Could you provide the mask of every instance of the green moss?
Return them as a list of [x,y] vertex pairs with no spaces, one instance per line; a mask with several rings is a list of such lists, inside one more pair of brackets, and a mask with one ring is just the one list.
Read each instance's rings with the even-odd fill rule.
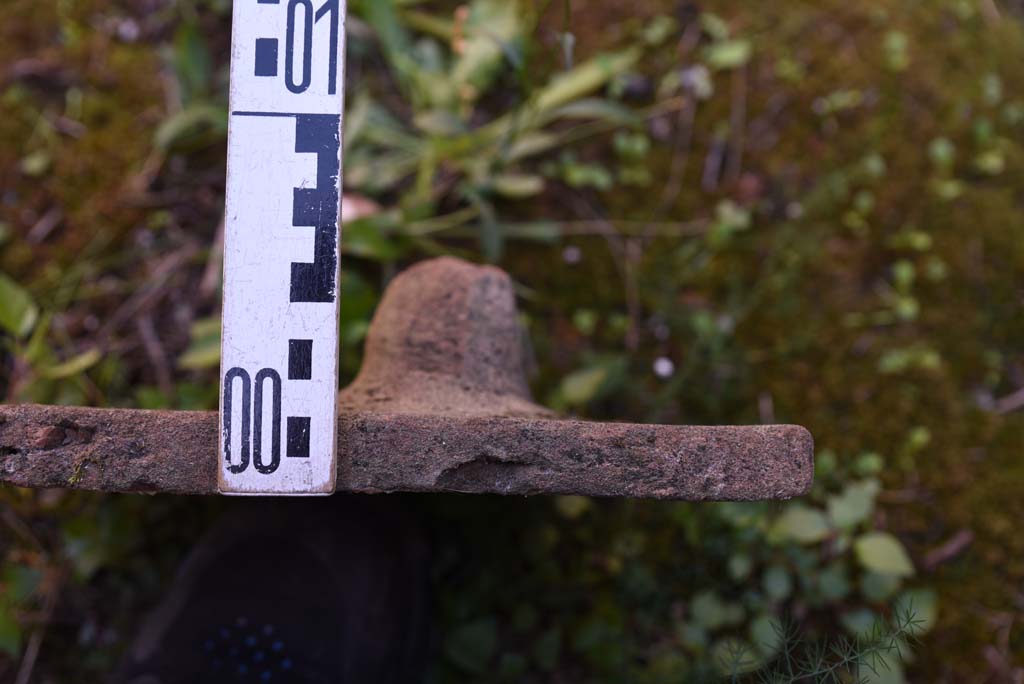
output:
[[68,479],[68,486],[71,488],[75,488],[81,481],[83,476],[85,465],[84,461],[77,464],[74,471]]

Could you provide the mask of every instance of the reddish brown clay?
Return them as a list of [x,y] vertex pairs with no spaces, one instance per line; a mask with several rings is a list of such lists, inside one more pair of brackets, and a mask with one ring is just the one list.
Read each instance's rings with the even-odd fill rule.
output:
[[[813,478],[813,441],[806,429],[792,425],[717,427],[599,423],[560,419],[532,402],[526,382],[526,358],[510,279],[503,271],[443,257],[422,263],[398,276],[385,293],[368,335],[364,365],[357,379],[340,394],[338,490],[357,492],[421,491],[514,494],[572,494],[694,500],[745,500],[789,498],[807,493]],[[161,492],[181,494],[216,493],[217,417],[214,412],[152,411],[26,405],[0,407],[0,482],[27,487],[61,487],[117,492]]]

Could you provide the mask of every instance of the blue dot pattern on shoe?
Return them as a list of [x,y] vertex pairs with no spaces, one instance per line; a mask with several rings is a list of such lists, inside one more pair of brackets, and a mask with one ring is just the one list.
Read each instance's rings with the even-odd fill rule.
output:
[[255,624],[245,617],[238,617],[234,622],[217,628],[211,636],[201,641],[201,649],[212,672],[219,674],[226,681],[249,682],[275,682],[287,679],[286,674],[293,672],[295,663],[282,640],[276,636],[277,630],[273,624]]

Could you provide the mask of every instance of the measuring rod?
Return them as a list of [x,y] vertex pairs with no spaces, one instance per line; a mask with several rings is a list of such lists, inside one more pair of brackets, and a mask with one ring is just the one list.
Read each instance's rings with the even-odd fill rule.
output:
[[219,489],[224,494],[316,495],[333,493],[335,487],[338,362],[339,231],[341,180],[341,143],[344,82],[344,0],[234,0],[224,247],[224,282],[222,327]]

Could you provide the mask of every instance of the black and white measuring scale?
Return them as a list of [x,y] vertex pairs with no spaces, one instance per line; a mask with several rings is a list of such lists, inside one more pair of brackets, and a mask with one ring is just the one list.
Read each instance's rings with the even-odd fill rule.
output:
[[224,247],[219,490],[226,494],[325,495],[335,489],[338,362],[339,232],[341,179],[341,141],[344,83],[345,0],[234,0]]

